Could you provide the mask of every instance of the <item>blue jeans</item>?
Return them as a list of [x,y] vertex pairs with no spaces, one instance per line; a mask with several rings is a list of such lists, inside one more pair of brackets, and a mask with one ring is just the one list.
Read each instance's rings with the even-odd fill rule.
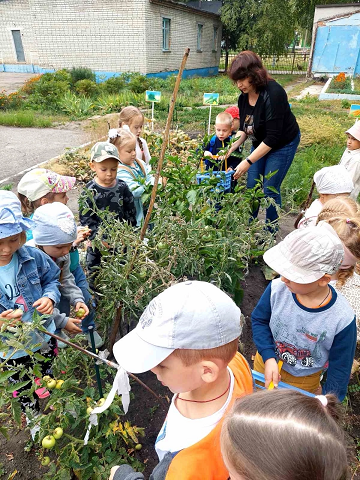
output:
[[[251,166],[248,171],[247,182],[247,188],[254,188],[261,175],[264,177],[263,187],[265,196],[274,199],[276,204],[281,207],[281,195],[280,191],[281,185],[293,160],[300,141],[300,131],[293,141],[281,148],[276,150],[272,150]],[[273,223],[274,227],[278,217],[275,206],[271,205],[266,209],[266,223]],[[269,179],[264,178],[270,173],[276,171],[278,172]],[[253,218],[257,217],[259,209],[253,212]],[[277,193],[268,188],[270,187],[276,189]],[[254,147],[252,147],[250,151],[254,151]]]
[[[84,272],[80,264],[70,273],[72,273],[75,279],[75,283],[81,290],[83,294],[86,303],[89,308],[89,313],[82,321],[81,330],[82,328],[83,333],[88,333],[88,327],[91,326],[95,327],[94,316],[95,318],[95,311],[94,307],[95,305],[89,292],[89,286]],[[57,308],[59,309],[60,313],[64,313],[69,317],[70,311],[70,303],[68,299],[63,296],[62,295],[59,304]]]

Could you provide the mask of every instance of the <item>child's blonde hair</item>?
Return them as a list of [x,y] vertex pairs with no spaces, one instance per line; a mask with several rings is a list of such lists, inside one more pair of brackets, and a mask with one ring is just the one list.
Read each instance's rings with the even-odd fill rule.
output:
[[41,200],[44,198],[48,199],[51,204],[54,200],[55,196],[55,192],[50,192],[46,194],[42,197],[34,201],[30,201],[25,195],[18,192],[17,194],[21,204],[21,208],[24,215],[28,216],[32,214],[40,205],[41,207]]
[[[334,229],[342,242],[357,259],[360,259],[360,206],[353,200],[349,197],[338,197],[328,201],[318,216],[317,222],[321,221],[325,221],[331,225]],[[337,276],[337,286],[340,287],[344,285],[347,279],[353,275],[355,266],[353,266],[346,269],[339,269]]]
[[[138,116],[141,116],[143,121],[144,121],[144,116],[143,114],[137,107],[133,106],[128,106],[123,108],[120,112],[119,117],[119,127],[121,128],[125,125],[130,125],[131,124],[133,119]],[[138,136],[136,139],[141,150],[143,150],[143,144],[140,138]]]
[[118,149],[122,147],[126,144],[132,142],[136,143],[136,136],[127,129],[123,128],[118,128],[120,129],[116,129],[116,135],[115,137],[115,132],[112,130],[109,132],[114,132],[109,138],[109,142],[117,147]]
[[227,112],[221,112],[216,116],[215,125],[218,124],[225,124],[231,126],[232,126],[233,122],[233,117]]
[[230,362],[237,352],[238,344],[239,339],[237,338],[232,341],[222,346],[210,349],[176,349],[173,353],[173,355],[180,359],[185,366],[190,366],[195,364],[203,360],[218,360],[223,361],[226,365]]
[[221,435],[221,444],[223,457],[241,478],[248,480],[345,480],[347,476],[347,456],[343,433],[337,423],[341,412],[340,407],[334,395],[326,395],[327,406],[325,407],[317,398],[307,396],[295,391],[286,389],[264,391],[245,396],[236,400],[233,410],[224,422]]

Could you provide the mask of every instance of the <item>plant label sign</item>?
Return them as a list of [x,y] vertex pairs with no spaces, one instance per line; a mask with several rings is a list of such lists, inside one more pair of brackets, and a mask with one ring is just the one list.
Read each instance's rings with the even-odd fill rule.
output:
[[206,105],[219,105],[219,93],[204,93],[203,98],[203,104]]
[[353,103],[350,107],[350,109],[349,116],[359,118],[360,120],[360,105],[354,104]]
[[159,103],[161,99],[161,92],[159,91],[148,91],[148,90],[144,93],[146,93],[146,101],[149,102],[154,102]]

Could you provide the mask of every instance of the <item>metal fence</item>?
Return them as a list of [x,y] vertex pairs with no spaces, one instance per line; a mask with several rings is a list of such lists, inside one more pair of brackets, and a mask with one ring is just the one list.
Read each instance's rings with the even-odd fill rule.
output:
[[[266,67],[270,74],[292,74],[305,75],[307,71],[310,53],[310,49],[301,48],[303,49],[297,49],[286,54],[278,56],[279,55],[264,55],[261,57],[265,67]],[[219,68],[220,71],[224,71],[225,67],[225,52],[222,51]],[[238,53],[229,53],[229,66],[237,54]]]

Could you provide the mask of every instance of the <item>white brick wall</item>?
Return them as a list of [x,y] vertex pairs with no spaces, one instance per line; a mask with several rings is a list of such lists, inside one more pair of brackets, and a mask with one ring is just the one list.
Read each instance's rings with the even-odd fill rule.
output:
[[[70,68],[74,66],[85,66],[97,71],[114,72],[134,72],[149,73],[178,69],[186,46],[192,49],[186,69],[218,66],[220,54],[221,24],[217,18],[152,4],[147,0],[4,0],[0,3],[0,61],[12,64],[17,62],[11,29],[17,29],[21,31],[26,63],[33,63],[46,68]],[[162,16],[171,17],[171,51],[165,53],[162,49]],[[202,52],[196,52],[198,22],[203,24]],[[217,52],[213,52],[213,28],[216,24],[219,28]]]

